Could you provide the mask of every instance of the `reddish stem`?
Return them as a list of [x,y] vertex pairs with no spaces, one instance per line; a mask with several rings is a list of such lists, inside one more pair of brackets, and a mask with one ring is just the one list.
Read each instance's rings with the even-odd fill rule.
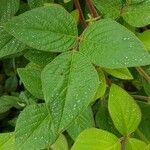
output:
[[74,4],[76,8],[79,12],[79,20],[82,27],[85,28],[87,27],[87,24],[85,19],[80,5],[79,0],[74,0]]

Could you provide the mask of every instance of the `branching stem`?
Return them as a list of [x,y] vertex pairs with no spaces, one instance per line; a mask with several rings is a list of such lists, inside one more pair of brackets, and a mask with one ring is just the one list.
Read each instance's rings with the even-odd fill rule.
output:
[[79,20],[82,27],[85,28],[87,27],[87,24],[85,19],[80,5],[79,0],[74,0],[74,4],[76,8],[79,12]]

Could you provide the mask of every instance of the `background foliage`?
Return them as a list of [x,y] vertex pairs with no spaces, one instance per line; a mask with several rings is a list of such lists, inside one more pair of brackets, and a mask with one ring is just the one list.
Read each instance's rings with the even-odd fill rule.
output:
[[142,150],[150,150],[150,0],[73,0],[0,0],[0,150]]

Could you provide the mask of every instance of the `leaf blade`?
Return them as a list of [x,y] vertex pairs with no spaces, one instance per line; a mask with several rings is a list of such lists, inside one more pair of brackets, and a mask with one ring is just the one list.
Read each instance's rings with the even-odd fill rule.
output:
[[114,135],[104,130],[96,129],[97,128],[92,128],[90,129],[84,130],[78,137],[75,143],[71,149],[72,150],[80,150],[78,149],[87,150],[91,150],[91,149],[95,150],[99,150],[100,147],[101,149],[102,150],[107,150],[105,149],[116,150],[120,150],[121,148],[121,146],[118,138]]
[[76,43],[77,35],[77,29],[76,24],[73,18],[72,17],[65,9],[58,5],[58,6],[54,5],[50,5],[48,6],[40,7],[26,12],[16,17],[15,17],[7,23],[6,23],[5,27],[6,31],[7,31],[21,41],[27,44],[27,45],[39,50],[48,51],[58,52],[62,52],[70,49],[73,48]]
[[135,131],[137,128],[141,120],[141,112],[138,106],[134,100],[128,93],[118,86],[114,84],[111,87],[109,96],[108,105],[109,112],[111,117],[113,121],[115,126],[121,134],[126,136],[131,133]]
[[150,64],[150,55],[147,51],[144,46],[134,34],[121,25],[114,21],[110,19],[104,19],[94,23],[87,28],[83,34],[81,38],[80,45],[79,49],[81,53],[91,60],[91,62],[102,67],[110,68],[112,69],[119,68],[132,67],[145,65]]
[[[80,53],[76,52],[68,52],[70,53],[65,53],[55,58],[51,63],[46,66],[42,72],[42,84],[44,96],[47,104],[52,115],[52,119],[54,123],[55,127],[55,129],[61,131],[65,129],[88,105],[91,101],[95,94],[98,84],[98,76],[96,72],[90,62],[85,59]],[[71,108],[73,109],[68,109]]]

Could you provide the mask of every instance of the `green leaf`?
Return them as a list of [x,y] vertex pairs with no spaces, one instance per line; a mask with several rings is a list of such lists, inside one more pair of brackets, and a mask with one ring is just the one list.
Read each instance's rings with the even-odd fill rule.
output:
[[70,13],[73,17],[74,18],[76,23],[78,24],[79,20],[79,12],[76,8],[76,10],[74,10]]
[[146,143],[144,143],[144,142],[134,138],[129,138],[126,144],[126,150],[141,150],[145,148],[146,147]]
[[10,56],[14,54],[22,52],[25,48],[26,46],[19,41],[9,34],[1,27],[0,28],[0,58],[7,57],[5,56]]
[[145,102],[142,102],[138,101],[138,105],[140,106],[142,114],[142,119],[140,124],[138,128],[135,133],[138,138],[145,141],[146,143],[150,143],[150,129],[149,131],[150,123],[150,110],[149,112],[150,108],[150,104]]
[[101,12],[105,19],[106,18],[110,18],[114,19],[118,18],[118,17],[120,14],[122,5],[121,0],[94,0],[94,4],[96,8]]
[[68,145],[67,140],[63,134],[61,134],[54,144],[50,147],[52,150],[68,150]]
[[148,50],[150,50],[150,30],[148,30],[144,32],[140,34],[139,34],[138,38],[140,39]]
[[128,69],[128,68],[113,69],[112,69],[104,68],[103,70],[107,72],[109,74],[115,77],[120,79],[129,80],[133,79],[133,78],[129,70]]
[[77,52],[69,52],[58,56],[51,63],[46,66],[42,72],[42,85],[43,89],[44,97],[49,108],[52,116],[52,120],[54,124],[56,130],[62,131],[63,130],[78,116],[79,116],[81,112],[85,109],[94,97],[96,90],[98,86],[98,77],[97,73],[95,69],[86,58],[79,53]]
[[109,19],[103,19],[101,20],[96,22],[91,25],[86,29],[81,38],[80,45],[79,49],[81,53],[90,59],[92,63],[93,63],[102,67],[111,68],[123,68],[127,67],[140,66],[150,64],[150,55],[146,50],[143,45],[134,34],[121,25],[114,21]]
[[15,92],[17,90],[18,84],[18,80],[16,76],[10,76],[5,82],[5,90],[8,92]]
[[97,127],[104,130],[108,131],[118,136],[119,137],[121,137],[119,133],[116,129],[111,119],[108,111],[108,107],[103,104],[100,106],[99,107],[98,112],[97,112],[95,117],[96,127]]
[[103,72],[100,68],[97,68],[98,76],[99,74],[99,79],[100,83],[95,96],[94,100],[98,100],[97,99],[102,97],[103,96],[104,96],[107,86],[105,76]]
[[12,132],[8,133],[1,133],[0,136],[0,149],[3,150],[15,150],[14,140],[15,142],[14,133]]
[[47,52],[35,50],[34,49],[30,49],[31,50],[27,50],[29,51],[24,55],[25,57],[26,58],[30,61],[39,65],[44,66],[51,62],[57,55],[54,53]]
[[144,150],[150,150],[150,144],[146,146]]
[[18,11],[19,7],[19,2],[20,4],[19,0],[0,0],[0,22],[5,22],[9,20],[12,16],[14,16],[17,11]]
[[34,8],[39,7],[44,5],[44,3],[53,2],[55,1],[53,0],[27,0],[30,7],[30,8]]
[[7,111],[13,107],[14,107],[18,104],[16,103],[19,102],[19,98],[14,96],[1,96],[0,99],[0,114],[7,112]]
[[137,27],[142,27],[147,25],[150,24],[150,0],[146,0],[138,4],[134,5],[130,5],[124,10],[123,17],[124,20],[131,25]]
[[39,50],[50,51],[57,52],[61,52],[66,51],[74,47],[76,43],[77,35],[77,29],[75,21],[71,15],[62,7],[58,5],[48,5],[50,6],[41,7],[28,11],[16,17],[15,17],[11,20],[5,25],[5,29],[11,34],[21,41],[28,45],[29,46]]
[[143,2],[145,0],[128,0],[127,3],[131,5],[132,4],[137,4]]
[[73,121],[72,125],[67,129],[67,130],[69,134],[72,138],[74,141],[82,131],[88,128],[91,128],[95,126],[94,123],[93,113],[91,108],[89,108],[85,110]]
[[141,120],[141,114],[140,110],[138,106],[132,97],[124,90],[118,86],[114,84],[111,87],[109,96],[108,107],[110,115],[113,121],[115,126],[122,135],[127,135],[135,131],[137,128]]
[[37,67],[28,67],[24,68],[21,68],[17,69],[17,71],[21,80],[23,83],[25,87],[31,94],[37,98],[42,99],[43,99],[42,85],[41,82],[41,69],[40,69]]
[[107,150],[105,149],[114,150],[119,150],[121,149],[121,145],[118,138],[114,135],[106,131],[94,128],[90,128],[92,129],[88,129],[82,132],[77,139],[75,143],[71,149],[72,150],[100,150],[98,149],[103,150]]
[[16,132],[15,136],[16,140],[16,149],[26,150],[29,149],[40,149],[47,148],[45,147],[49,144],[53,144],[55,141],[57,137],[54,133],[51,126],[51,118],[49,113],[45,105],[31,105],[27,107],[20,113],[19,118],[18,117],[15,132]]

